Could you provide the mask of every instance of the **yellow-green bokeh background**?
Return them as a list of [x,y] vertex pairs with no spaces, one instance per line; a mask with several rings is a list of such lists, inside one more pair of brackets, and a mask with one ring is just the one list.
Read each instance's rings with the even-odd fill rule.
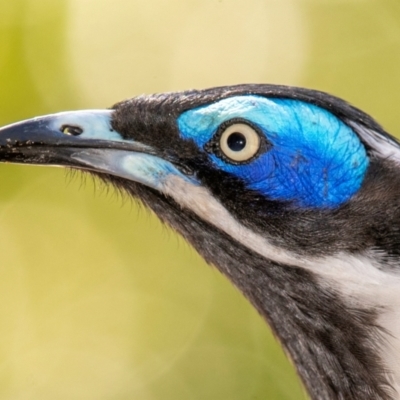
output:
[[[177,400],[301,399],[305,397],[292,367],[262,320],[241,295],[215,270],[209,267],[180,239],[145,210],[91,180],[58,169],[0,165],[0,399],[56,399]],[[370,113],[395,135],[400,133],[398,112],[400,101],[400,4],[397,0],[0,0],[0,124],[39,115],[69,109],[108,107],[118,100],[140,94],[248,82],[270,82],[318,88],[345,98]]]

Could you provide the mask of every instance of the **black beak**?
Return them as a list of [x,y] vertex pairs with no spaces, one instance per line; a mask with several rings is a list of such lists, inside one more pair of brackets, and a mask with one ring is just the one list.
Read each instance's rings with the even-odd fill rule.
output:
[[79,153],[83,151],[87,153],[88,149],[108,149],[124,151],[153,153],[149,147],[137,142],[124,140],[118,132],[114,131],[111,125],[112,110],[88,110],[55,114],[23,121],[0,128],[0,162],[6,162],[30,164],[43,164],[88,168],[82,161],[77,161]]

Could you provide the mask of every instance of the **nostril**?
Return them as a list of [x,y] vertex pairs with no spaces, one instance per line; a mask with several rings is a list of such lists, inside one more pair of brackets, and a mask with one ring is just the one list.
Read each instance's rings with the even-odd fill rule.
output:
[[83,129],[81,127],[72,125],[62,125],[60,129],[61,132],[67,135],[76,136],[78,136],[82,134],[83,133]]

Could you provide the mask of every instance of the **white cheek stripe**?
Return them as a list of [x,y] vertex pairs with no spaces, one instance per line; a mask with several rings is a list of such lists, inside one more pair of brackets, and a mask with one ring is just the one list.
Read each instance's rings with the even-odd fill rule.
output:
[[293,265],[297,265],[299,260],[294,254],[271,244],[269,241],[245,227],[232,217],[230,213],[213,197],[207,189],[201,186],[195,186],[191,184],[179,177],[171,174],[167,176],[163,182],[162,190],[166,195],[170,196],[184,208],[191,210],[204,220],[210,223],[234,238],[239,242],[256,252],[276,262]]
[[324,257],[303,257],[273,244],[266,238],[255,233],[238,222],[210,193],[206,188],[194,185],[180,177],[170,174],[165,177],[161,185],[162,192],[171,197],[184,208],[191,210],[204,220],[213,225],[253,251],[272,261],[287,265],[300,267],[313,272],[319,280],[320,284],[340,294],[348,306],[365,308],[378,307],[382,312],[377,323],[388,332],[382,345],[377,343],[377,349],[380,353],[390,374],[389,378],[397,394],[396,400],[400,398],[400,274],[383,271],[378,268],[380,255],[376,252],[367,253],[362,256],[353,256],[343,253],[339,253],[334,256]]
[[[220,229],[243,245],[272,261],[286,265],[297,266],[314,271],[318,276],[325,275],[333,279],[338,276],[338,267],[349,279],[355,272],[357,277],[354,283],[360,285],[360,275],[365,284],[381,284],[383,278],[387,277],[387,284],[393,283],[394,279],[400,286],[400,276],[396,274],[389,274],[378,269],[371,263],[371,258],[366,256],[362,258],[339,253],[334,257],[301,257],[295,253],[272,244],[268,239],[245,227],[234,218],[219,201],[214,198],[206,188],[192,184],[175,175],[169,174],[163,181],[161,190],[167,195],[172,197],[183,207],[191,210],[204,220]],[[343,282],[343,275],[339,276]]]

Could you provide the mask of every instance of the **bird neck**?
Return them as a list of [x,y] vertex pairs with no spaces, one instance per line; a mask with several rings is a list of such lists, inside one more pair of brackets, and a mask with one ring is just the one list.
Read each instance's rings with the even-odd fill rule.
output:
[[[400,398],[398,395],[393,396],[392,384],[396,377],[387,375],[387,366],[383,361],[384,354],[386,361],[385,341],[387,337],[383,328],[378,325],[378,310],[372,307],[368,308],[349,306],[341,295],[320,284],[312,273],[292,266],[278,265],[253,254],[240,254],[238,245],[227,247],[224,256],[209,255],[215,265],[235,283],[268,322],[294,362],[298,372],[312,399],[334,398],[357,399],[385,399]],[[246,266],[236,260],[247,260]],[[217,251],[221,252],[221,242]]]
[[[293,361],[302,380],[309,394],[312,399],[342,399],[387,400],[400,398],[395,392],[396,384],[392,384],[393,380],[400,382],[398,378],[388,373],[389,368],[384,361],[384,349],[387,337],[385,326],[379,325],[380,308],[349,301],[351,295],[345,296],[329,278],[334,263],[340,263],[340,258],[334,258],[321,261],[320,269],[327,272],[326,276],[316,273],[317,263],[307,270],[304,259],[299,258],[299,266],[271,260],[237,241],[214,225],[205,221],[189,210],[183,208],[170,197],[163,196],[151,189],[142,187],[132,183],[127,187],[126,181],[121,187],[138,197],[165,222],[179,232],[205,259],[209,263],[214,265],[238,287],[267,321]],[[120,181],[113,179],[113,183],[118,186]],[[350,265],[343,263],[342,268],[345,269]],[[353,298],[358,298],[356,292]]]
[[[250,250],[212,226],[205,223],[189,213],[172,213],[163,203],[164,210],[156,209],[156,213],[169,223],[185,237],[208,262],[214,265],[238,287],[267,321],[293,361],[302,380],[309,394],[312,399],[343,399],[386,400],[395,398],[386,368],[380,356],[385,333],[377,324],[378,311],[375,307],[365,308],[347,304],[340,294],[319,282],[312,272],[299,267],[283,265],[273,262]],[[151,201],[152,208],[158,207],[155,202]]]
[[[225,238],[216,243],[214,234],[213,239],[198,247],[199,252],[231,279],[268,322],[292,359],[302,380],[312,399],[393,399],[391,386],[379,351],[383,344],[383,331],[377,324],[377,309],[354,308],[345,303],[341,296],[318,283],[311,272],[291,266],[279,265],[241,248]],[[246,260],[246,265],[241,262],[236,260]]]

